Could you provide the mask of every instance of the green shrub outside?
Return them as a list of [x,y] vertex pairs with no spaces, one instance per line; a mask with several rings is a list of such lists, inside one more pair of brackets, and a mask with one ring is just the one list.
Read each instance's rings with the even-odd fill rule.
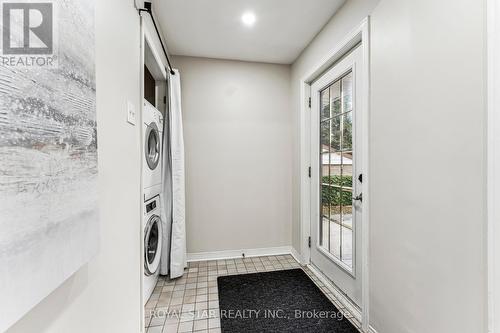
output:
[[[348,206],[352,206],[352,193],[348,191],[341,191],[341,188],[326,186],[322,186],[322,204],[325,205],[339,206],[341,205]],[[323,176],[322,179],[323,184],[330,184],[347,187],[352,187],[352,176],[342,176],[336,175],[334,176]]]

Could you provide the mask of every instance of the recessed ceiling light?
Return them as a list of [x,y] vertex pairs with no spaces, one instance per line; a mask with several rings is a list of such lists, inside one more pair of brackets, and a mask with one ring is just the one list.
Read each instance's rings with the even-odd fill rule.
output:
[[250,12],[247,12],[242,15],[241,19],[244,25],[245,24],[247,26],[253,26],[256,21],[256,17],[254,13]]

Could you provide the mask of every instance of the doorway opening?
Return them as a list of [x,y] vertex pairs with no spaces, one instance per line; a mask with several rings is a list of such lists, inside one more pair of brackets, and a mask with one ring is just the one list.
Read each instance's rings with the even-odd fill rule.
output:
[[301,190],[301,242],[302,262],[328,282],[343,304],[362,324],[363,331],[368,331],[369,327],[369,296],[368,263],[369,219],[369,162],[368,158],[369,144],[369,60],[369,17],[351,31],[341,43],[329,53],[321,63],[311,69],[301,81],[304,103],[300,114]]

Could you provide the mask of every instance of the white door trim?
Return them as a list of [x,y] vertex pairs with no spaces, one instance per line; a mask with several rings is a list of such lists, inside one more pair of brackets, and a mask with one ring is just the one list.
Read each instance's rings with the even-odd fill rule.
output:
[[301,105],[299,117],[300,147],[300,220],[301,264],[310,264],[310,253],[309,246],[311,206],[310,200],[311,190],[311,184],[309,176],[310,156],[310,114],[309,103],[311,83],[356,45],[361,42],[363,57],[362,75],[365,83],[361,92],[363,103],[363,121],[360,128],[364,132],[362,146],[362,158],[364,162],[363,191],[362,233],[361,237],[363,246],[361,256],[363,273],[362,278],[362,293],[361,316],[362,328],[364,332],[369,332],[369,267],[368,263],[369,257],[369,206],[370,192],[369,185],[370,181],[369,164],[369,128],[370,106],[370,39],[369,16],[357,27],[347,34],[343,41],[335,46],[316,66],[312,67],[300,81],[300,91]]
[[500,333],[500,216],[500,208],[497,203],[500,198],[500,83],[500,5],[497,0],[488,0],[487,5],[487,85],[488,89],[487,110],[487,227],[488,257],[488,332],[493,333]]
[[[142,220],[144,215],[144,209],[143,200],[144,196],[143,183],[143,164],[141,160],[140,166],[140,186],[139,193],[140,197],[138,199],[140,203],[140,220],[138,224],[140,227],[139,237],[140,249],[139,247],[140,259],[140,278],[139,276],[140,286],[139,290],[140,294],[140,299],[141,333],[145,333],[147,330],[145,323],[144,288],[143,278],[145,273],[144,270],[144,229],[142,224]],[[141,14],[140,19],[140,101],[138,109],[139,111],[136,117],[136,124],[139,124],[140,128],[140,140],[142,143],[143,134],[143,115],[144,83],[144,70],[145,54],[146,32],[145,19]],[[141,159],[145,156],[141,148]],[[142,147],[142,144],[139,146]]]

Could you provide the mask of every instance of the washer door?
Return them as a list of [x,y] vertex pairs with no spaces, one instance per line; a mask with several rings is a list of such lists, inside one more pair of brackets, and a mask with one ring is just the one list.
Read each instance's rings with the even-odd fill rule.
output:
[[148,125],[145,138],[145,158],[148,166],[152,171],[156,168],[159,162],[160,158],[160,140],[161,140],[158,129],[157,124],[153,122]]
[[161,220],[159,216],[153,214],[148,221],[145,230],[144,250],[145,256],[144,261],[145,275],[149,276],[155,273],[159,267],[161,255],[161,247],[162,237]]

